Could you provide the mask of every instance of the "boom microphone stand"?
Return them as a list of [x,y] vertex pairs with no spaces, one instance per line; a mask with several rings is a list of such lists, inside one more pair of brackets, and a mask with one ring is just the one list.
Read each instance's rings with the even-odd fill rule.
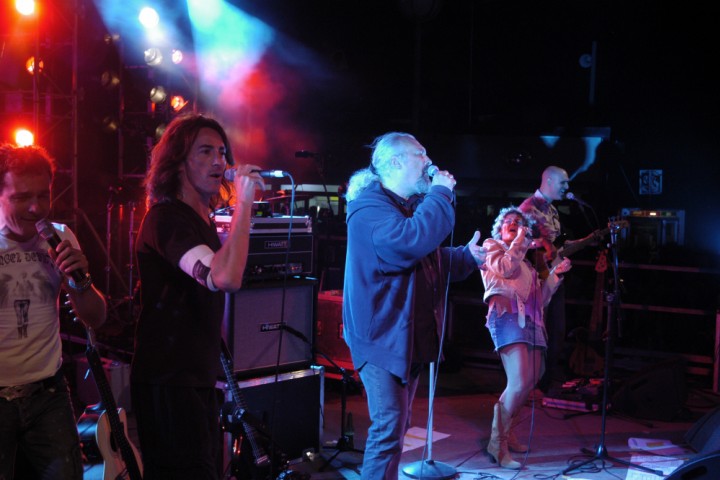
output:
[[[596,460],[609,461],[631,467],[660,476],[664,475],[662,471],[655,470],[610,456],[605,445],[606,423],[608,407],[608,391],[610,387],[610,368],[612,357],[615,332],[615,324],[620,318],[620,300],[617,243],[617,236],[620,226],[610,222],[609,226],[611,241],[611,245],[614,284],[612,293],[607,294],[608,311],[607,328],[607,336],[605,344],[605,357],[602,406],[601,437],[593,457],[587,460],[571,466],[563,471],[563,475],[580,468]],[[583,453],[592,454],[591,450],[582,448]]]
[[347,418],[346,408],[347,398],[347,385],[354,380],[347,372],[345,368],[341,367],[327,355],[315,348],[313,344],[304,334],[284,323],[279,327],[309,345],[314,353],[321,356],[326,360],[341,373],[342,380],[341,395],[340,437],[335,444],[336,452],[329,458],[325,462],[318,470],[322,471],[330,465],[330,464],[340,453],[349,451],[361,453],[365,451],[354,448],[353,435],[348,432],[348,427],[351,422],[351,417]]

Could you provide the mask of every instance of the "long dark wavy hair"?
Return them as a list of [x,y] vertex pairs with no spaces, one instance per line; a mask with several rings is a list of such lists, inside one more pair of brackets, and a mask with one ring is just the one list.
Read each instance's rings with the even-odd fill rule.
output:
[[[180,175],[181,167],[187,158],[196,139],[201,129],[208,128],[215,130],[220,136],[225,146],[227,163],[231,165],[235,163],[226,132],[217,120],[201,114],[192,113],[176,117],[169,123],[160,140],[152,150],[150,166],[145,182],[148,206],[161,202],[171,201],[180,197],[181,181]],[[210,208],[214,209],[228,202],[232,193],[232,188],[230,182],[223,178],[220,192],[217,198],[212,198]]]

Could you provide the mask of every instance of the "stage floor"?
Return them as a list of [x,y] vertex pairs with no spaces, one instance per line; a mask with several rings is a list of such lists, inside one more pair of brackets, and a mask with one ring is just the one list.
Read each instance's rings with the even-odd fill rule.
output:
[[[447,471],[464,480],[557,478],[602,480],[606,479],[653,480],[662,478],[619,463],[613,459],[644,465],[668,475],[685,461],[702,457],[685,444],[687,433],[703,415],[718,408],[720,397],[709,390],[688,388],[687,400],[676,420],[660,420],[635,418],[610,409],[605,418],[605,431],[603,436],[603,418],[599,411],[588,413],[545,405],[540,396],[528,402],[523,409],[518,437],[531,446],[529,454],[513,454],[514,459],[524,464],[521,471],[503,469],[492,463],[484,450],[490,433],[493,406],[504,383],[503,371],[495,369],[464,367],[450,373],[440,370],[433,405],[433,440],[430,451],[425,448],[428,411],[428,372],[424,373],[413,410],[412,430],[406,438],[406,450],[402,457],[401,470],[406,470],[415,478],[443,478]],[[320,451],[293,461],[291,469],[312,479],[358,479],[363,453],[347,450],[338,453],[332,446],[340,437],[341,399],[341,381],[325,377]],[[351,384],[347,390],[346,411],[351,418],[352,442],[357,449],[363,449],[369,422],[366,403],[361,386]],[[606,456],[604,461],[597,459],[577,470],[566,471],[575,464],[599,456]],[[97,468],[88,468],[85,479],[101,478]],[[130,439],[135,436],[132,412],[128,421]],[[400,478],[411,478],[401,471]]]

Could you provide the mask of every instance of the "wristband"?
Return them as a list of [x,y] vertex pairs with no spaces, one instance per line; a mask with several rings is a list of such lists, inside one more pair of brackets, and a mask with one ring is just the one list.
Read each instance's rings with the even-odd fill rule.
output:
[[90,273],[86,273],[84,278],[81,282],[77,283],[71,278],[67,282],[69,287],[76,292],[83,292],[87,290],[92,286],[93,282]]

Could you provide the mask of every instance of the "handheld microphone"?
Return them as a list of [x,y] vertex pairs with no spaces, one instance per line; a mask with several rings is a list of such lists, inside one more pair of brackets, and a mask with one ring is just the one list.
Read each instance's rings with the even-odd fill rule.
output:
[[564,195],[567,199],[572,200],[583,206],[591,208],[591,206],[587,203],[576,196],[571,192],[568,192]]
[[[281,170],[251,170],[251,173],[258,173],[261,177],[268,178],[280,178],[287,177],[290,175],[286,172]],[[224,177],[229,181],[233,181],[236,175],[237,169],[229,169],[224,171]]]
[[427,170],[427,175],[430,177],[434,177],[440,170],[440,168],[433,164],[429,166]]
[[[42,238],[49,244],[51,248],[56,249],[61,242],[61,240],[51,222],[46,219],[41,219],[36,222],[36,229],[41,238]],[[75,283],[79,283],[83,282],[86,276],[79,270],[75,270],[69,273]]]

